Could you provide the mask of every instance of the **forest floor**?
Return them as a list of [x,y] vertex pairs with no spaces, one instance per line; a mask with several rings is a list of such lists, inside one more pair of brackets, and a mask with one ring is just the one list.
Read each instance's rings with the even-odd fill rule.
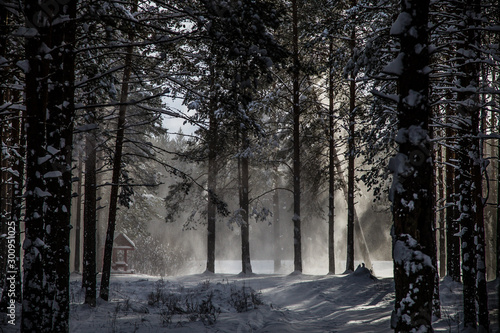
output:
[[[81,276],[73,274],[71,280],[71,294],[70,332],[88,333],[103,332],[155,332],[229,332],[234,333],[257,332],[308,332],[391,332],[390,321],[394,298],[393,278],[375,278],[365,269],[359,267],[354,273],[341,275],[311,275],[301,274],[279,275],[260,274],[244,275],[214,274],[201,274],[163,278],[138,274],[112,274],[110,303],[99,300],[95,309],[83,304],[84,294],[81,288]],[[461,285],[445,279],[441,281],[440,292],[442,311],[441,319],[436,318],[433,326],[436,332],[459,332],[462,317],[461,308],[462,300]],[[492,332],[498,332],[498,307],[497,280],[488,283]],[[6,325],[0,319],[0,332],[18,332],[19,323],[14,327]]]

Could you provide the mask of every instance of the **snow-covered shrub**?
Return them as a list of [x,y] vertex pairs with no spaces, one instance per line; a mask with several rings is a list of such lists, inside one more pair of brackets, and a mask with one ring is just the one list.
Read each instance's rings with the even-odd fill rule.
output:
[[260,293],[255,292],[252,288],[243,286],[242,285],[241,289],[236,287],[231,286],[231,292],[229,302],[234,308],[238,312],[246,312],[253,309],[256,309],[258,306],[264,304],[260,298]]

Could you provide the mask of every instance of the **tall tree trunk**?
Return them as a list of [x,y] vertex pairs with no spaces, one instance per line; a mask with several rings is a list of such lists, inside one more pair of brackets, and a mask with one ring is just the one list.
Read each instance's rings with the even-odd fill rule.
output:
[[[354,69],[350,72],[349,91],[349,113],[348,136],[348,183],[347,206],[348,211],[347,224],[347,248],[346,271],[354,271],[354,216],[355,206],[354,202],[355,182],[355,129],[356,87],[356,75]],[[351,32],[349,43],[349,46],[352,60],[354,60],[354,52],[356,44],[356,31],[354,26]],[[356,0],[352,0],[351,5],[353,8],[356,4]]]
[[[4,126],[7,130],[7,122],[8,114],[7,110],[2,108],[0,111],[0,234],[7,234],[7,218],[6,213],[7,191],[6,173],[7,167],[7,148],[4,136]],[[0,11],[0,57],[6,57],[7,49],[7,40],[9,20],[9,13],[5,6],[1,6]],[[2,237],[0,240],[0,287],[5,288],[2,284],[5,280],[6,276],[7,252],[8,245],[6,239]],[[2,88],[0,91],[0,106],[4,106],[9,99],[8,96],[8,89]],[[6,66],[2,66],[0,74],[1,73],[3,77],[8,77],[10,68]]]
[[[22,122],[21,111],[13,114],[11,121],[11,126],[9,148],[11,150],[9,167],[10,171],[4,173],[10,177],[10,193],[2,193],[2,201],[10,200],[10,206],[8,210],[8,216],[4,216],[5,220],[2,225],[6,227],[3,233],[8,236],[4,238],[6,244],[1,254],[5,254],[5,259],[2,279],[3,287],[2,293],[0,299],[0,311],[6,311],[12,300],[13,301],[21,302],[21,288],[20,233],[21,235],[20,225],[22,210],[22,195],[24,167],[24,143],[21,137],[21,126]],[[12,101],[17,101],[17,94],[12,94]],[[0,124],[0,138],[5,139],[2,135],[2,124]],[[7,97],[5,101],[9,101],[10,97]],[[7,167],[2,170],[9,170]],[[0,98],[0,104],[2,103]]]
[[[4,235],[8,233],[8,207],[7,202],[9,201],[8,194],[8,162],[9,158],[8,135],[3,134],[7,131],[9,122],[7,115],[0,115],[0,234]],[[0,240],[0,282],[3,282],[6,277],[5,273],[7,264],[8,243],[6,238],[2,237]]]
[[329,49],[329,70],[328,85],[329,107],[329,118],[327,134],[329,141],[329,189],[328,228],[328,260],[329,274],[335,274],[335,241],[334,236],[335,214],[335,141],[334,134],[335,136],[334,123],[334,87],[333,64],[333,51],[334,43],[333,38],[330,38]]
[[[428,40],[428,25],[429,1],[408,0],[401,2],[401,13],[397,20],[404,20],[404,25],[394,24],[391,32],[399,37],[400,45],[400,52],[396,61],[401,61],[401,71],[397,71],[399,96],[398,111],[399,129],[397,142],[399,147],[397,155],[390,160],[389,167],[393,174],[393,183],[390,195],[393,207],[393,242],[394,276],[396,293],[395,308],[390,325],[398,332],[421,331],[432,332],[432,315],[436,270],[432,263],[432,259],[435,255],[435,235],[433,229],[433,172],[431,144],[429,138],[429,121],[431,114],[429,102],[429,78],[426,69],[429,65]],[[416,45],[423,46],[417,54]]]
[[[477,299],[478,311],[478,321],[479,331],[489,332],[489,320],[488,297],[486,274],[486,248],[485,225],[484,208],[485,210],[486,199],[483,199],[483,172],[486,173],[486,167],[483,156],[484,146],[484,141],[480,136],[485,133],[485,121],[486,112],[482,106],[473,118],[472,126],[477,130],[474,136],[474,146],[477,150],[473,165],[472,175],[473,181],[476,186],[473,190],[474,198],[474,205],[476,210],[475,219],[475,228],[476,264],[477,275],[476,276]],[[480,12],[480,1],[475,2],[475,10],[478,15]],[[486,105],[483,101],[480,105]]]
[[[460,226],[458,222],[458,208],[456,202],[456,197],[458,193],[458,183],[455,178],[456,176],[455,170],[456,160],[454,149],[450,147],[455,143],[449,139],[446,146],[446,165],[445,169],[446,173],[446,230],[447,258],[447,275],[451,277],[453,281],[460,282],[460,238],[457,236],[460,230]],[[451,138],[456,134],[452,129],[453,116],[451,107],[447,107],[447,123],[451,126],[447,126],[446,131],[446,137]]]
[[[11,133],[13,150],[17,156],[13,159],[11,176],[12,178],[12,187],[11,204],[10,219],[7,223],[7,250],[13,249],[13,253],[9,251],[4,252],[10,254],[7,258],[6,274],[0,302],[1,307],[0,311],[10,304],[12,299],[20,303],[22,299],[21,284],[21,218],[23,202],[22,198],[24,175],[24,159],[25,151],[24,132],[21,128],[23,124],[21,111],[13,118]],[[12,286],[14,286],[14,295],[11,294]],[[15,96],[13,100],[18,100]]]
[[279,273],[281,269],[282,249],[282,238],[280,222],[280,204],[279,189],[279,176],[278,169],[276,166],[275,171],[274,180],[274,184],[275,190],[273,194],[273,218],[274,250],[274,274]]
[[85,292],[85,298],[84,303],[94,307],[96,306],[96,293],[97,289],[96,282],[96,229],[97,225],[96,214],[96,206],[97,202],[96,193],[97,189],[96,185],[96,141],[93,133],[88,133],[86,137],[86,143],[85,148],[86,152],[85,167],[85,180],[84,184],[85,188],[84,209],[84,227],[83,264],[82,287]]
[[482,190],[482,170],[483,166],[481,144],[479,137],[480,121],[479,96],[471,87],[479,88],[480,71],[478,65],[474,60],[478,58],[478,45],[480,38],[478,27],[482,23],[476,21],[481,15],[481,0],[467,0],[461,8],[465,26],[469,28],[463,32],[463,44],[459,46],[461,58],[458,63],[460,70],[458,77],[458,87],[457,99],[458,103],[459,141],[460,150],[459,154],[460,198],[459,205],[461,229],[463,289],[464,305],[464,328],[476,328],[478,318],[480,330],[488,331],[489,326],[488,317],[485,270],[484,237],[484,222]]
[[208,192],[207,215],[207,262],[206,271],[214,273],[215,271],[215,253],[216,231],[216,224],[217,202],[216,198],[218,169],[217,162],[218,130],[218,124],[215,112],[217,107],[217,101],[215,87],[215,67],[212,63],[210,67],[211,80],[210,85],[211,94],[210,98],[209,113],[208,154],[208,173],[207,186]]
[[294,214],[292,219],[293,223],[294,253],[294,271],[302,273],[301,225],[301,217],[300,213],[301,199],[301,173],[300,150],[300,88],[299,77],[300,71],[298,38],[299,40],[298,21],[298,0],[292,0],[292,45],[293,71],[292,75],[293,87],[293,105],[292,109],[293,115],[293,212]]
[[[373,266],[371,261],[370,254],[364,234],[355,208],[353,212],[354,216],[354,226],[355,230],[359,237],[358,236],[360,254],[364,261],[367,267],[372,270]],[[341,185],[344,194],[344,198],[346,203],[348,202],[348,187],[345,181],[344,173],[341,166],[341,162],[338,157],[337,151],[334,146],[333,152],[334,164],[336,168],[336,177],[339,181]]]
[[[446,227],[445,222],[445,209],[440,207],[439,208],[438,215],[439,241],[439,273],[442,278],[446,275],[446,242],[445,231]],[[438,188],[438,201],[445,203],[445,180],[444,175],[445,175],[443,163],[444,162],[443,155],[443,147],[439,146],[438,149],[438,162],[442,165],[437,168]]]
[[24,9],[28,25],[38,31],[37,37],[26,38],[26,54],[31,69],[26,74],[27,149],[26,214],[24,249],[24,284],[21,332],[69,332],[69,270],[70,260],[69,253],[70,213],[71,199],[72,141],[74,114],[74,59],[73,46],[75,34],[76,0],[68,2],[52,15],[50,21],[38,3],[25,4]]
[[[500,138],[497,142],[497,180],[496,184],[497,188],[497,196],[496,201],[497,199],[496,214],[496,271],[496,279],[499,280],[500,278]],[[498,129],[500,133],[500,117],[498,120]],[[500,292],[500,284],[499,286],[499,294]],[[500,304],[500,296],[499,298],[499,306]]]
[[250,256],[249,229],[249,161],[248,154],[249,142],[247,130],[246,128],[242,130],[242,152],[243,156],[239,157],[241,164],[241,182],[240,205],[241,213],[242,217],[241,226],[242,255],[242,274],[248,274],[252,273],[252,269],[251,265]]
[[[129,91],[129,80],[130,82],[132,60],[134,48],[132,44],[127,46],[124,64],[124,68],[120,98],[120,104],[118,121],[114,156],[113,160],[112,183],[110,194],[109,206],[108,223],[104,249],[103,264],[99,297],[106,301],[109,299],[109,288],[111,269],[114,234],[116,221],[119,185],[121,170],[122,156],[127,106],[127,102]],[[133,13],[137,11],[137,3],[135,0],[131,10]],[[129,32],[129,42],[133,43],[133,33]]]
[[80,246],[81,240],[81,219],[82,197],[82,186],[83,166],[82,157],[79,153],[78,160],[78,180],[76,184],[77,188],[76,211],[76,217],[75,238],[75,242],[74,265],[74,271],[78,273],[80,272],[81,260],[80,262],[81,256]]
[[[440,280],[438,268],[438,259],[436,234],[437,228],[437,223],[438,191],[441,185],[439,182],[438,177],[439,171],[437,166],[441,159],[438,159],[438,153],[440,150],[439,144],[437,153],[435,146],[431,145],[431,153],[433,161],[439,161],[434,163],[435,167],[432,168],[433,172],[432,179],[433,184],[432,185],[433,190],[431,193],[432,196],[431,201],[433,203],[432,226],[434,233],[432,240],[433,244],[432,255],[432,264],[435,268],[435,276],[433,296],[433,306],[432,311],[434,316],[441,319],[440,295],[439,290]],[[432,141],[435,136],[435,129],[433,126],[429,131],[429,137]],[[431,106],[430,113],[430,119],[435,118],[434,111]],[[431,87],[429,87],[428,95],[432,95]]]

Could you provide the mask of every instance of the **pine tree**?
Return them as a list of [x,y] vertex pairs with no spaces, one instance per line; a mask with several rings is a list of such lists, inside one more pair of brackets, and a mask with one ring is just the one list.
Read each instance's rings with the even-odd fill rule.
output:
[[73,50],[75,33],[76,1],[69,1],[66,5],[57,8],[49,14],[37,3],[25,3],[23,8],[28,24],[28,29],[38,33],[27,34],[26,49],[26,57],[30,63],[26,74],[27,174],[26,183],[26,223],[24,249],[24,270],[23,301],[21,331],[26,332],[67,332],[69,328],[69,245],[71,190],[71,166],[74,111],[74,55]]
[[391,200],[393,204],[393,242],[394,276],[396,288],[395,308],[390,325],[398,332],[417,330],[432,331],[432,308],[436,269],[432,262],[435,252],[433,239],[434,235],[432,228],[433,214],[432,189],[432,157],[430,153],[429,131],[428,126],[430,117],[428,68],[429,64],[428,37],[428,23],[429,3],[425,1],[401,1],[401,12],[391,29],[391,34],[399,37],[400,51],[395,60],[385,68],[386,72],[395,75],[398,79],[398,110],[399,130],[395,141],[399,144],[398,154],[390,160],[389,167],[393,174],[393,184],[391,190]]

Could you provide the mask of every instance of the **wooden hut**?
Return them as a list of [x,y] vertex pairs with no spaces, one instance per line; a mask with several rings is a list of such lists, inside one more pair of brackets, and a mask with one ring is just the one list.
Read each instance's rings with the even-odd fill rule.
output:
[[115,237],[113,242],[112,263],[112,271],[115,273],[133,273],[133,270],[129,270],[128,259],[128,251],[134,251],[136,248],[134,243],[126,235],[122,233],[118,233]]

